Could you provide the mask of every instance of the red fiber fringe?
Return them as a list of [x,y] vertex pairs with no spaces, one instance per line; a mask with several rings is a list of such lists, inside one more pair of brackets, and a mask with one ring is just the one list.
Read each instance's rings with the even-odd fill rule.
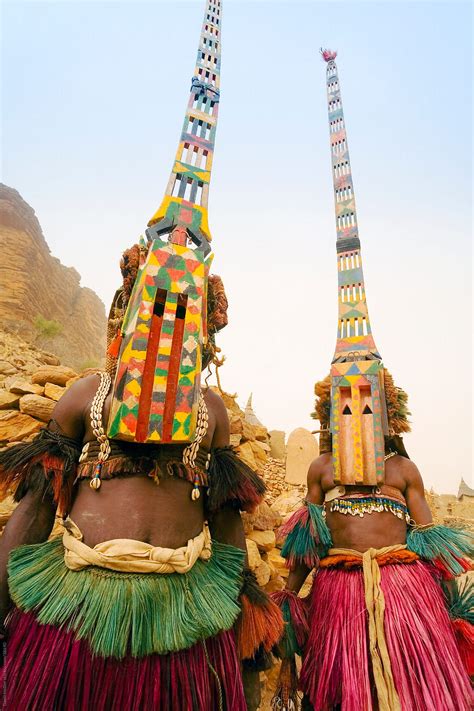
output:
[[271,597],[274,602],[281,609],[286,601],[288,605],[291,619],[291,623],[296,639],[298,646],[303,649],[307,641],[309,634],[308,613],[306,603],[306,599],[300,598],[295,592],[287,590],[282,590],[272,593]]
[[[385,599],[385,632],[395,685],[403,711],[432,711],[436,709],[450,709],[458,711],[470,711],[472,698],[468,676],[463,667],[441,588],[433,578],[429,567],[419,560],[409,564],[391,564],[381,567],[381,585]],[[310,616],[311,628],[300,677],[301,685],[316,709],[326,709],[341,703],[344,711],[370,711],[376,707],[371,695],[371,675],[368,648],[367,614],[365,603],[362,570],[343,570],[323,567],[316,575],[312,591]]]
[[217,674],[221,688],[224,708],[230,711],[246,711],[239,664],[232,632],[224,632],[206,641],[207,655],[215,673],[210,668],[203,643],[198,643],[186,650],[165,655],[151,655],[140,659],[129,657],[123,660],[93,656],[85,641],[75,641],[72,634],[48,625],[39,625],[32,614],[25,614],[15,611],[9,630],[6,662],[1,680],[3,691],[3,711],[17,711],[21,709],[73,709],[77,711],[88,711],[92,709],[119,709],[123,711],[142,711],[147,708],[159,711],[219,710],[219,687],[214,674]]
[[302,506],[292,514],[288,520],[280,527],[279,532],[279,537],[286,537],[289,533],[293,531],[297,525],[305,526],[308,525],[308,521],[311,524],[309,516],[309,510],[307,506]]
[[[443,562],[441,558],[436,558],[431,561],[431,563],[436,569],[443,580],[453,580],[456,576],[451,571]],[[472,564],[469,560],[457,557],[453,554],[451,554],[461,566],[465,572],[472,570]]]
[[452,623],[460,655],[467,673],[470,677],[474,676],[474,625],[470,624],[467,620],[461,619],[453,619]]
[[236,637],[238,652],[241,659],[251,659],[262,644],[268,653],[280,639],[283,632],[283,621],[282,614],[278,606],[268,597],[266,605],[256,605],[243,593],[240,598],[241,611],[236,628]]

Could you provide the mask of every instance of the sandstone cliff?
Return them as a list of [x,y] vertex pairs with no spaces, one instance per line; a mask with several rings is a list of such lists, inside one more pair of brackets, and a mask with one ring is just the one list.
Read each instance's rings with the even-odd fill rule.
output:
[[105,308],[98,296],[90,289],[80,286],[80,276],[75,269],[66,267],[51,254],[34,211],[15,190],[0,183],[0,329],[20,334],[27,342],[39,337],[34,325],[38,316],[58,322],[61,326],[61,332],[50,345],[61,358],[62,362],[78,367],[92,361],[101,363],[104,355],[106,325]]

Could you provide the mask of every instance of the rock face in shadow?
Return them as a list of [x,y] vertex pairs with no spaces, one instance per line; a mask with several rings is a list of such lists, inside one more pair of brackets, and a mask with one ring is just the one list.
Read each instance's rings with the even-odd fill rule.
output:
[[33,340],[38,334],[34,327],[35,320],[38,316],[59,322],[62,327],[61,334],[55,337],[54,350],[64,363],[78,367],[88,361],[102,362],[104,356],[106,325],[105,308],[98,296],[91,289],[80,286],[80,276],[74,268],[67,267],[51,254],[34,211],[22,198],[16,190],[0,183],[0,325],[2,329],[20,334],[26,340]]

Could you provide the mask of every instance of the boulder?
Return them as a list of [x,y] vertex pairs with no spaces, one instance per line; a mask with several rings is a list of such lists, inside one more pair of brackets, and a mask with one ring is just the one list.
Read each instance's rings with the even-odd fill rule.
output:
[[283,517],[287,518],[289,514],[293,512],[303,504],[304,494],[294,490],[293,491],[285,492],[275,499],[271,508]]
[[7,361],[0,361],[0,374],[5,375],[10,375],[15,374],[18,370],[17,368]]
[[261,556],[256,543],[252,540],[247,538],[246,541],[249,568],[254,572],[262,562]]
[[270,453],[272,458],[284,460],[286,457],[285,432],[276,430],[272,430],[269,432],[270,444]]
[[14,376],[9,378],[5,381],[5,385],[9,392],[14,393],[20,395],[30,394],[43,395],[44,391],[44,387],[30,382],[24,378],[16,377]]
[[13,412],[6,416],[0,418],[0,442],[9,442],[20,441],[38,432],[42,428],[43,424],[28,415],[17,412]]
[[38,354],[38,359],[42,362],[48,365],[53,365],[55,366],[60,365],[60,360],[58,357],[51,353],[44,351],[43,351]]
[[250,442],[243,442],[238,448],[238,454],[241,459],[250,467],[255,470],[257,469],[257,464],[253,452],[252,447]]
[[255,434],[255,438],[258,440],[262,442],[267,442],[268,440],[268,432],[266,428],[262,425],[255,425],[254,428]]
[[275,511],[264,501],[256,509],[252,514],[242,513],[242,517],[244,521],[248,521],[252,528],[262,531],[272,530],[280,525],[282,520],[281,516]]
[[18,407],[19,396],[6,390],[2,389],[0,391],[0,410],[13,409],[17,409]]
[[262,531],[258,530],[255,530],[248,534],[248,539],[254,541],[257,545],[259,550],[266,552],[271,551],[275,547],[276,543],[276,539],[275,534],[273,530]]
[[279,575],[271,576],[270,581],[266,584],[265,588],[266,592],[270,594],[270,593],[284,589],[285,585],[285,580]]
[[49,382],[45,384],[44,391],[44,395],[49,398],[55,401],[59,401],[59,400],[66,391],[66,388]]
[[238,447],[240,445],[241,441],[241,435],[239,434],[230,434],[230,445],[234,447]]
[[43,385],[48,382],[58,385],[63,386],[71,379],[77,377],[77,373],[69,367],[57,365],[46,365],[36,370],[32,377],[32,382],[36,384]]
[[243,431],[243,424],[241,419],[239,416],[230,414],[229,416],[230,424],[230,434],[236,434],[241,435]]
[[287,445],[286,468],[286,474],[285,479],[288,483],[297,485],[304,484],[306,481],[309,466],[313,460],[319,456],[319,449],[318,444],[314,436],[309,431],[304,428],[297,428],[289,436]]
[[45,422],[48,422],[51,418],[55,405],[54,401],[44,397],[32,394],[21,396],[19,406],[22,413],[29,415]]
[[249,443],[252,449],[253,455],[258,467],[259,466],[265,463],[267,459],[267,454],[264,443],[254,440]]
[[251,424],[244,420],[242,420],[242,438],[246,441],[252,441],[256,439],[255,431],[255,427]]
[[258,584],[262,587],[266,586],[270,579],[271,575],[271,571],[270,566],[266,562],[262,560],[261,564],[253,571],[257,580]]
[[272,569],[273,569],[281,576],[285,578],[288,577],[289,571],[288,567],[286,567],[286,562],[284,558],[280,555],[280,551],[275,548],[268,552],[267,557],[267,561]]

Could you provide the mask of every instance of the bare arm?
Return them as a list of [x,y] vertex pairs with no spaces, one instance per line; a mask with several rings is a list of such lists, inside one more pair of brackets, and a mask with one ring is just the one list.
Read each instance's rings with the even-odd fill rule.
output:
[[13,513],[4,530],[0,540],[0,619],[2,623],[10,606],[7,576],[7,565],[10,552],[19,545],[44,542],[49,536],[54,524],[56,506],[51,499],[43,499],[41,492],[27,492]]
[[403,473],[406,483],[405,496],[409,514],[416,524],[421,525],[425,525],[432,522],[432,515],[425,497],[423,480],[419,471],[415,464],[409,460],[403,459]]
[[[34,491],[27,491],[10,518],[0,539],[0,623],[1,625],[10,606],[7,575],[7,565],[10,552],[18,546],[25,544],[41,543],[48,539],[54,524],[56,505],[50,496],[45,496],[43,492]],[[76,383],[67,391],[55,407],[52,416],[63,433],[69,437],[81,440],[83,435],[84,421],[83,415],[85,398],[89,396],[92,380],[88,378]],[[98,381],[94,376],[94,382]]]
[[[319,459],[315,459],[310,466],[307,477],[307,491],[306,500],[317,505],[321,505],[324,500],[324,494],[321,485],[322,467]],[[299,563],[294,570],[290,571],[287,582],[286,589],[298,593],[307,577],[311,571],[305,564]]]
[[[209,523],[212,535],[215,540],[232,545],[246,551],[245,535],[242,521],[240,513],[231,503],[223,507],[211,517]],[[230,426],[226,408],[222,400],[217,394],[210,392],[207,397],[212,406],[216,419],[216,425],[213,436],[211,447],[216,448],[228,446],[230,441]]]

